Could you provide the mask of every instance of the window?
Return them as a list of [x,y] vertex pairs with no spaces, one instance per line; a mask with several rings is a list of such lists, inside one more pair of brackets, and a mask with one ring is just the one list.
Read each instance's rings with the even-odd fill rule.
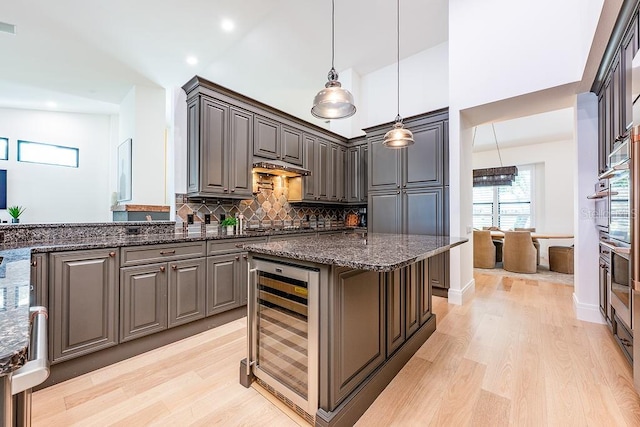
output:
[[76,148],[25,141],[18,140],[18,161],[23,162],[39,163],[77,168],[79,161],[79,150]]
[[7,138],[0,138],[0,160],[8,160],[8,142],[9,142]]
[[512,186],[478,187],[473,187],[473,227],[479,229],[484,227],[495,226],[505,230],[509,229],[534,227],[533,212],[533,181],[534,169],[532,165],[518,166],[518,174]]

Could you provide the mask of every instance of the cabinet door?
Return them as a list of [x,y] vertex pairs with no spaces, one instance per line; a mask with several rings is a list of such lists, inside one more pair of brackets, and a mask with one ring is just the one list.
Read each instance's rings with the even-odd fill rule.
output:
[[240,306],[240,287],[238,281],[238,266],[240,259],[240,253],[236,254],[224,255],[207,258],[207,301],[206,314],[207,316],[219,313]]
[[420,324],[420,290],[418,284],[419,272],[422,262],[418,263],[415,263],[401,270],[402,280],[405,292],[405,339],[409,339],[419,328]]
[[360,202],[362,197],[361,188],[362,185],[361,172],[362,165],[360,155],[360,151],[359,147],[350,147],[347,152],[347,201],[351,203],[356,203]]
[[606,136],[607,132],[606,125],[607,121],[606,116],[607,107],[606,106],[606,92],[604,88],[598,99],[598,121],[599,125],[598,136],[598,175],[604,173],[606,170],[607,160],[605,152],[605,146],[607,142]]
[[253,154],[262,158],[275,159],[279,158],[280,148],[280,124],[273,120],[261,116],[255,115]]
[[429,258],[429,281],[431,286],[449,290],[449,282],[448,278],[449,274],[449,252],[445,252]]
[[400,188],[400,154],[402,150],[391,149],[387,148],[382,145],[383,136],[371,138],[368,143],[370,155],[369,162],[369,191],[377,190],[392,189]]
[[47,275],[48,267],[48,254],[34,254],[31,256],[30,275],[31,290],[30,299],[30,306],[42,306],[49,307],[48,294],[48,279]]
[[419,287],[419,313],[420,325],[422,325],[429,320],[432,314],[431,313],[432,288],[430,284],[430,280],[431,258],[416,263],[416,270]]
[[230,154],[230,168],[229,193],[250,198],[253,190],[251,169],[253,156],[252,153],[253,129],[253,116],[251,113],[232,107],[230,111],[230,142],[228,146]]
[[618,55],[614,58],[611,68],[611,91],[612,119],[611,117],[612,125],[612,139],[610,145],[609,152],[614,148],[624,131],[621,124],[622,116],[621,108],[622,106],[622,99],[621,70],[620,55]]
[[382,273],[350,269],[345,267],[334,268],[333,289],[329,290],[331,294],[328,301],[333,301],[331,325],[330,329],[333,337],[334,344],[330,350],[328,375],[329,375],[330,400],[328,410],[333,410],[372,372],[385,361],[385,288]]
[[610,321],[610,316],[608,292],[609,287],[608,282],[609,275],[608,274],[608,265],[601,260],[599,260],[599,304],[600,310],[604,318]]
[[621,83],[622,88],[621,93],[621,131],[625,134],[627,129],[631,129],[633,117],[632,72],[632,62],[635,54],[638,50],[636,33],[637,31],[638,16],[636,15],[632,21],[628,31],[622,42],[621,71],[622,76]]
[[337,144],[331,143],[331,155],[330,168],[332,172],[329,176],[329,200],[332,201],[342,202],[345,198],[345,162],[346,152],[345,148]]
[[118,312],[117,298],[118,294],[118,277],[119,257],[117,248],[56,253],[50,254],[50,277],[53,282],[51,288],[49,316],[51,320],[50,346],[53,362],[59,362],[113,346],[117,344]]
[[387,331],[386,332],[387,339],[386,346],[386,356],[387,358],[399,347],[405,342],[405,322],[406,318],[405,303],[405,288],[402,282],[401,270],[396,270],[385,274],[386,290],[386,315],[387,319],[386,324]]
[[167,329],[167,263],[122,268],[120,276],[120,303],[121,333],[120,342],[125,342]]
[[202,155],[200,167],[200,187],[199,191],[217,194],[228,192],[229,160],[226,152],[228,133],[228,128],[227,121],[230,107],[215,100],[203,97],[201,107],[201,151]]
[[317,169],[316,157],[318,153],[316,148],[317,138],[304,134],[304,149],[303,151],[305,160],[303,164],[305,168],[309,169],[311,172],[310,176],[303,177],[303,183],[304,187],[303,192],[303,196],[304,200],[315,201],[316,199],[317,175],[323,173]]
[[200,146],[201,137],[200,116],[200,98],[195,98],[188,103],[187,108],[187,138],[188,142],[187,147],[187,192],[194,193],[200,191]]
[[369,150],[367,145],[361,145],[360,150],[361,172],[359,176],[360,182],[361,191],[361,195],[360,202],[367,202],[368,198],[369,178],[368,170],[369,154]]
[[332,180],[331,175],[332,173],[330,165],[330,146],[329,142],[322,140],[317,140],[315,147],[316,147],[316,165],[315,170],[316,174],[315,185],[315,200],[328,200],[329,188],[329,184]]
[[380,233],[401,233],[401,215],[402,209],[400,191],[396,191],[379,193],[375,192],[369,193],[368,202],[368,220],[371,232]]
[[443,122],[437,122],[431,124],[419,126],[412,129],[415,143],[402,151],[403,161],[403,175],[402,185],[407,188],[429,186],[443,186],[443,161],[444,127]]
[[169,267],[168,272],[168,326],[171,327],[190,322],[205,317],[206,295],[205,296],[206,264],[206,258],[197,258],[199,259],[177,261],[168,263]]
[[282,143],[281,158],[285,161],[297,165],[303,165],[303,136],[301,131],[284,125],[282,127]]
[[613,102],[612,87],[611,78],[609,78],[605,84],[604,88],[605,106],[604,137],[602,150],[604,151],[602,153],[605,163],[604,171],[608,168],[608,155],[610,155],[613,138],[613,114],[612,110]]
[[443,193],[442,188],[424,188],[422,189],[413,189],[403,190],[403,212],[404,216],[403,221],[404,225],[403,229],[403,233],[409,234],[444,235],[443,218]]

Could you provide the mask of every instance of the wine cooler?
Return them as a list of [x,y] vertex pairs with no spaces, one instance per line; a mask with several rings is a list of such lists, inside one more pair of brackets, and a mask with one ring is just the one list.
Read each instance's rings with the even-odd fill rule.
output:
[[259,383],[311,422],[317,410],[318,400],[318,293],[319,274],[318,270],[302,266],[286,264],[254,258],[251,263],[250,272],[248,303],[250,330],[248,341],[249,358],[248,369],[252,370]]

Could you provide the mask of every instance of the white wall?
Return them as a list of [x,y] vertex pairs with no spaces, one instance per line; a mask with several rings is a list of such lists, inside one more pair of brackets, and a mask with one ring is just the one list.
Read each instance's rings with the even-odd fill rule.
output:
[[601,8],[604,0],[523,0],[516,2],[512,0],[485,0],[480,2],[469,0],[450,0],[449,5],[450,78],[455,84],[450,85],[451,91],[450,96],[460,100],[460,108],[464,109],[581,80]]
[[[400,115],[404,118],[449,106],[448,84],[449,80],[449,44],[446,42],[411,56],[400,61]],[[394,121],[397,113],[397,66],[395,63],[376,71],[362,76],[360,86],[361,98],[357,101],[359,120],[363,128]]]
[[[535,165],[535,180],[534,184],[535,198],[534,225],[539,232],[574,234],[574,183],[573,179],[576,160],[576,152],[574,140],[568,140],[529,145],[517,147],[501,148],[500,152],[504,166],[519,165]],[[489,150],[473,153],[473,168],[477,169],[500,166],[497,150]],[[548,246],[569,246],[574,243],[572,239],[564,240],[540,240],[542,263],[548,266]]]
[[[113,118],[107,115],[99,115],[12,109],[0,109],[0,137],[9,137],[9,161],[0,161],[0,168],[7,169],[7,206],[18,205],[26,207],[26,211],[21,217],[21,223],[98,222],[111,221],[109,179],[111,166],[109,151],[111,133],[118,128]],[[79,148],[79,168],[74,168],[21,162],[17,162],[17,139]],[[6,211],[0,211],[0,219],[6,220],[10,218]]]
[[[121,203],[157,205],[166,205],[169,201],[166,195],[167,179],[165,175],[165,140],[166,118],[166,91],[162,88],[153,88],[141,86],[137,86],[132,88],[121,104],[120,115],[120,127],[119,138],[112,150],[117,151],[117,146],[128,138],[132,138],[132,199]],[[112,191],[116,191],[116,180],[112,180]]]

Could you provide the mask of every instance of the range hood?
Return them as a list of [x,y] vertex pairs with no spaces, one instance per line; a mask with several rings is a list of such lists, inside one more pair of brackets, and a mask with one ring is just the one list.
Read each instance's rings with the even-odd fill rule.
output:
[[253,168],[252,171],[258,173],[281,176],[292,177],[307,176],[311,175],[311,171],[302,167],[278,160],[264,159],[254,158]]

